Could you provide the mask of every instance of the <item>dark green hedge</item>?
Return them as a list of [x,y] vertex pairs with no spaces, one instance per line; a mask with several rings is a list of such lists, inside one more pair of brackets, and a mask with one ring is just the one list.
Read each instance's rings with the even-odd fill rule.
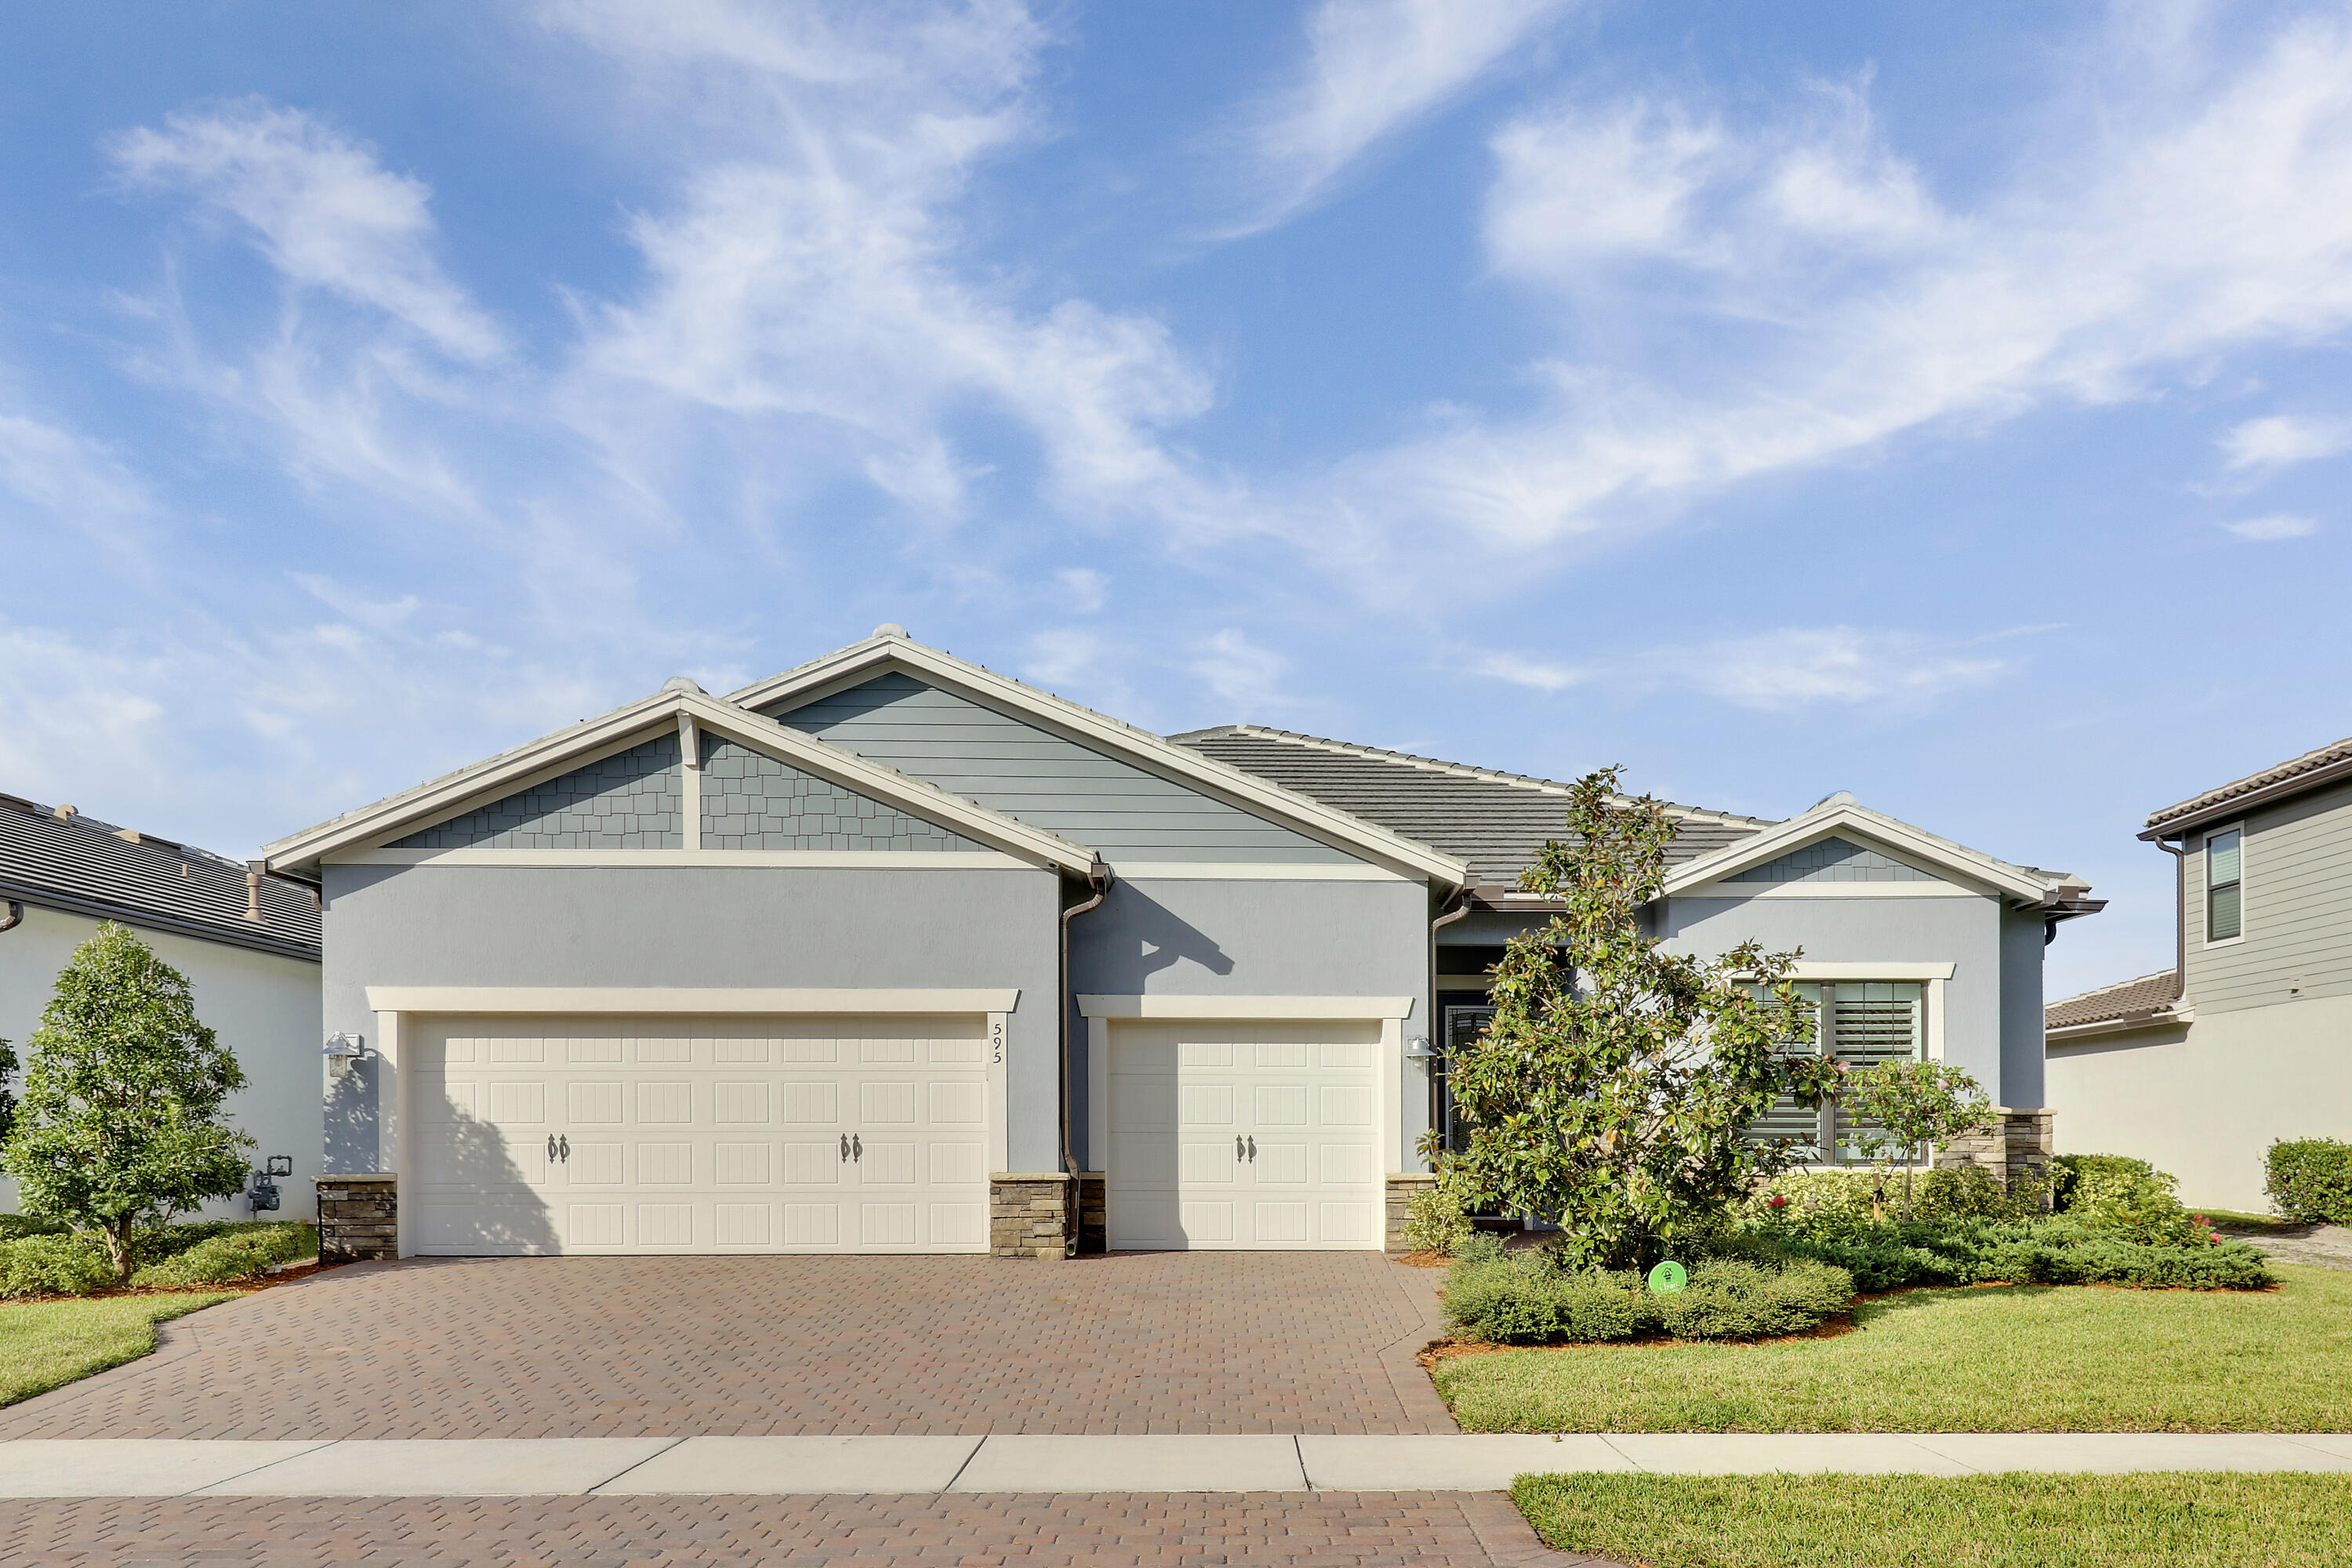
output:
[[2326,1139],[2276,1141],[2267,1152],[2267,1189],[2276,1213],[2297,1223],[2352,1226],[2352,1143]]
[[1848,1310],[1854,1282],[1843,1270],[1808,1259],[1781,1259],[1767,1264],[1730,1257],[1703,1260],[1693,1268],[1685,1289],[1653,1295],[1637,1274],[1563,1270],[1550,1253],[1534,1247],[1505,1253],[1490,1245],[1465,1249],[1448,1274],[1444,1300],[1447,1321],[1456,1336],[1492,1343],[1599,1342],[1662,1337],[1688,1340],[1753,1341],[1807,1331]]

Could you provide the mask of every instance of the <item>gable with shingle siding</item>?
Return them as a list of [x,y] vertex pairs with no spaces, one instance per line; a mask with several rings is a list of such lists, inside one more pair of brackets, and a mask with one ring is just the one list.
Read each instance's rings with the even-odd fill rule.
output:
[[762,710],[786,725],[1095,849],[1108,861],[1347,864],[1358,858],[1128,762],[1083,746],[1008,713],[894,671],[831,695]]
[[984,852],[986,847],[950,830],[793,766],[722,736],[703,737],[701,845],[704,848],[865,852]]
[[397,849],[511,848],[515,849],[678,848],[683,845],[681,783],[677,736],[662,735],[403,837],[389,847]]

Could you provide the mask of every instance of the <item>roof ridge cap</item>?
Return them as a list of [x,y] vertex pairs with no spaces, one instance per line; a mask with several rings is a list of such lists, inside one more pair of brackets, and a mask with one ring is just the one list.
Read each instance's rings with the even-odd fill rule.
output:
[[[1252,724],[1243,723],[1213,728],[1324,750],[1336,753],[1408,765],[1440,773],[1478,779],[1565,797],[1570,786],[1564,782],[1443,760]],[[1770,821],[1666,802],[1660,803],[1670,815],[1695,821],[1773,826]],[[1633,799],[1620,794],[1613,797],[1622,803]],[[1211,731],[1188,732],[1202,735]]]

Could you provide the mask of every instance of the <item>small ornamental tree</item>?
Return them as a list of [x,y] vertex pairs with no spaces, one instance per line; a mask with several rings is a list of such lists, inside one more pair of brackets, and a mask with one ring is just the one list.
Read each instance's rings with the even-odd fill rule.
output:
[[70,957],[28,1047],[29,1062],[14,1126],[0,1150],[0,1167],[16,1179],[23,1210],[95,1234],[105,1245],[118,1282],[131,1277],[132,1233],[242,1189],[253,1141],[219,1120],[224,1099],[246,1082],[235,1058],[196,1017],[187,980],[121,924],[107,922]]
[[20,1065],[10,1041],[0,1037],[0,1144],[4,1144],[13,1125],[16,1102],[15,1079]]
[[1856,1129],[1856,1141],[1873,1161],[1887,1163],[1899,1155],[1904,1166],[1903,1215],[1907,1221],[1912,1214],[1914,1173],[1932,1147],[1988,1128],[1990,1104],[1980,1085],[1966,1072],[1936,1062],[1892,1060],[1850,1072],[1838,1100],[1864,1123]]
[[1783,1094],[1812,1107],[1834,1086],[1839,1069],[1810,1050],[1813,1012],[1786,978],[1798,953],[1767,954],[1752,941],[1709,959],[1667,953],[1643,928],[1643,907],[1661,894],[1674,826],[1658,802],[1617,795],[1618,768],[1591,773],[1570,787],[1565,840],[1549,844],[1521,877],[1521,889],[1561,900],[1563,912],[1509,942],[1493,977],[1494,1016],[1486,1032],[1453,1056],[1448,1077],[1465,1145],[1451,1153],[1433,1132],[1421,1145],[1451,1186],[1487,1212],[1526,1215],[1561,1225],[1570,1262],[1590,1266],[1645,1266],[1800,1156],[1794,1145],[1749,1140],[1748,1128]]

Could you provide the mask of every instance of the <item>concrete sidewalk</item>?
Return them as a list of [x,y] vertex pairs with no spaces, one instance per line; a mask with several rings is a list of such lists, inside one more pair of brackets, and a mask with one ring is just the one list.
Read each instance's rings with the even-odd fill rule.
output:
[[1536,1472],[1610,1471],[1697,1475],[1794,1473],[1966,1475],[1983,1472],[2280,1471],[2352,1473],[2352,1435],[2171,1434],[1738,1434],[1357,1436],[1273,1435],[962,1436],[731,1436],[288,1441],[186,1439],[21,1439],[0,1443],[0,1498],[690,1496],[1487,1491],[1507,1488],[1517,1475]]

